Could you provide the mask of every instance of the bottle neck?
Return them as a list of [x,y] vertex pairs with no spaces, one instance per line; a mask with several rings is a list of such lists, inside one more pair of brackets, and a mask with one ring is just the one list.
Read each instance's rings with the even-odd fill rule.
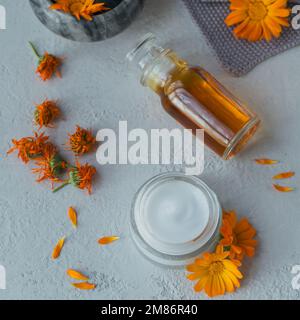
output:
[[141,81],[142,85],[147,86],[157,93],[160,94],[162,91],[171,74],[178,69],[185,67],[187,63],[177,57],[176,53],[169,49],[165,49],[161,47],[157,44],[155,36],[152,34],[146,34],[140,41],[136,46],[127,56],[128,60],[134,63],[137,68],[142,71]]
[[171,74],[172,74],[186,66],[186,62],[181,60],[177,57],[176,53],[168,49],[167,49],[160,53],[162,54],[144,68],[141,79],[141,83],[154,91],[159,94],[162,92]]

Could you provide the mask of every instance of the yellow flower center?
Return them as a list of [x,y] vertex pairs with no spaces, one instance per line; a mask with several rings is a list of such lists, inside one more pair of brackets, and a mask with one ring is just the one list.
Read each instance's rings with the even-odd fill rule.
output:
[[266,6],[263,2],[259,0],[260,1],[254,1],[249,4],[249,8],[248,11],[249,17],[253,20],[257,20],[259,21],[264,19],[268,12],[268,10]]
[[214,262],[210,265],[209,270],[210,274],[215,275],[217,275],[223,272],[224,270],[224,264],[222,262],[218,261]]

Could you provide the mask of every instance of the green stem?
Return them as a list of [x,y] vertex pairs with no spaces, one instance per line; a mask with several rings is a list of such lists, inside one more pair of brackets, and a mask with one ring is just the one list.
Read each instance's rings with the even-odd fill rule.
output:
[[33,43],[29,41],[29,44],[32,49],[32,50],[38,59],[41,60],[42,58],[42,56],[40,56],[37,50],[33,44]]
[[67,182],[64,183],[58,187],[53,190],[53,193],[56,193],[57,192],[66,186],[70,184],[68,180]]

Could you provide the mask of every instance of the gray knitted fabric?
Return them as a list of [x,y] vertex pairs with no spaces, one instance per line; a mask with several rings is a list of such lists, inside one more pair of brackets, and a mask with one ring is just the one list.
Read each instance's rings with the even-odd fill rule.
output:
[[[269,43],[265,41],[261,41],[253,43],[243,40],[239,40],[234,37],[231,29],[225,25],[224,20],[229,12],[229,1],[225,0],[183,0],[193,17],[195,21],[199,26],[223,67],[234,75],[239,76],[243,75],[250,71],[257,65],[265,60],[286,50],[300,44],[300,31],[293,30],[292,28],[285,28],[280,38],[274,39]],[[293,3],[299,3],[299,0],[294,0]]]

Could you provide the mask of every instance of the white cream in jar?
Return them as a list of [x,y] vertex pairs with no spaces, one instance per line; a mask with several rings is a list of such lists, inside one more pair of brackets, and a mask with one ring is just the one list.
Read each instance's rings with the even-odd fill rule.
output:
[[183,265],[191,261],[197,256],[213,247],[218,242],[222,211],[219,202],[214,192],[202,181],[198,178],[193,176],[186,176],[180,173],[166,173],[153,178],[147,182],[141,187],[136,196],[132,207],[131,222],[132,235],[135,242],[142,253],[152,260],[165,265],[176,266]]

